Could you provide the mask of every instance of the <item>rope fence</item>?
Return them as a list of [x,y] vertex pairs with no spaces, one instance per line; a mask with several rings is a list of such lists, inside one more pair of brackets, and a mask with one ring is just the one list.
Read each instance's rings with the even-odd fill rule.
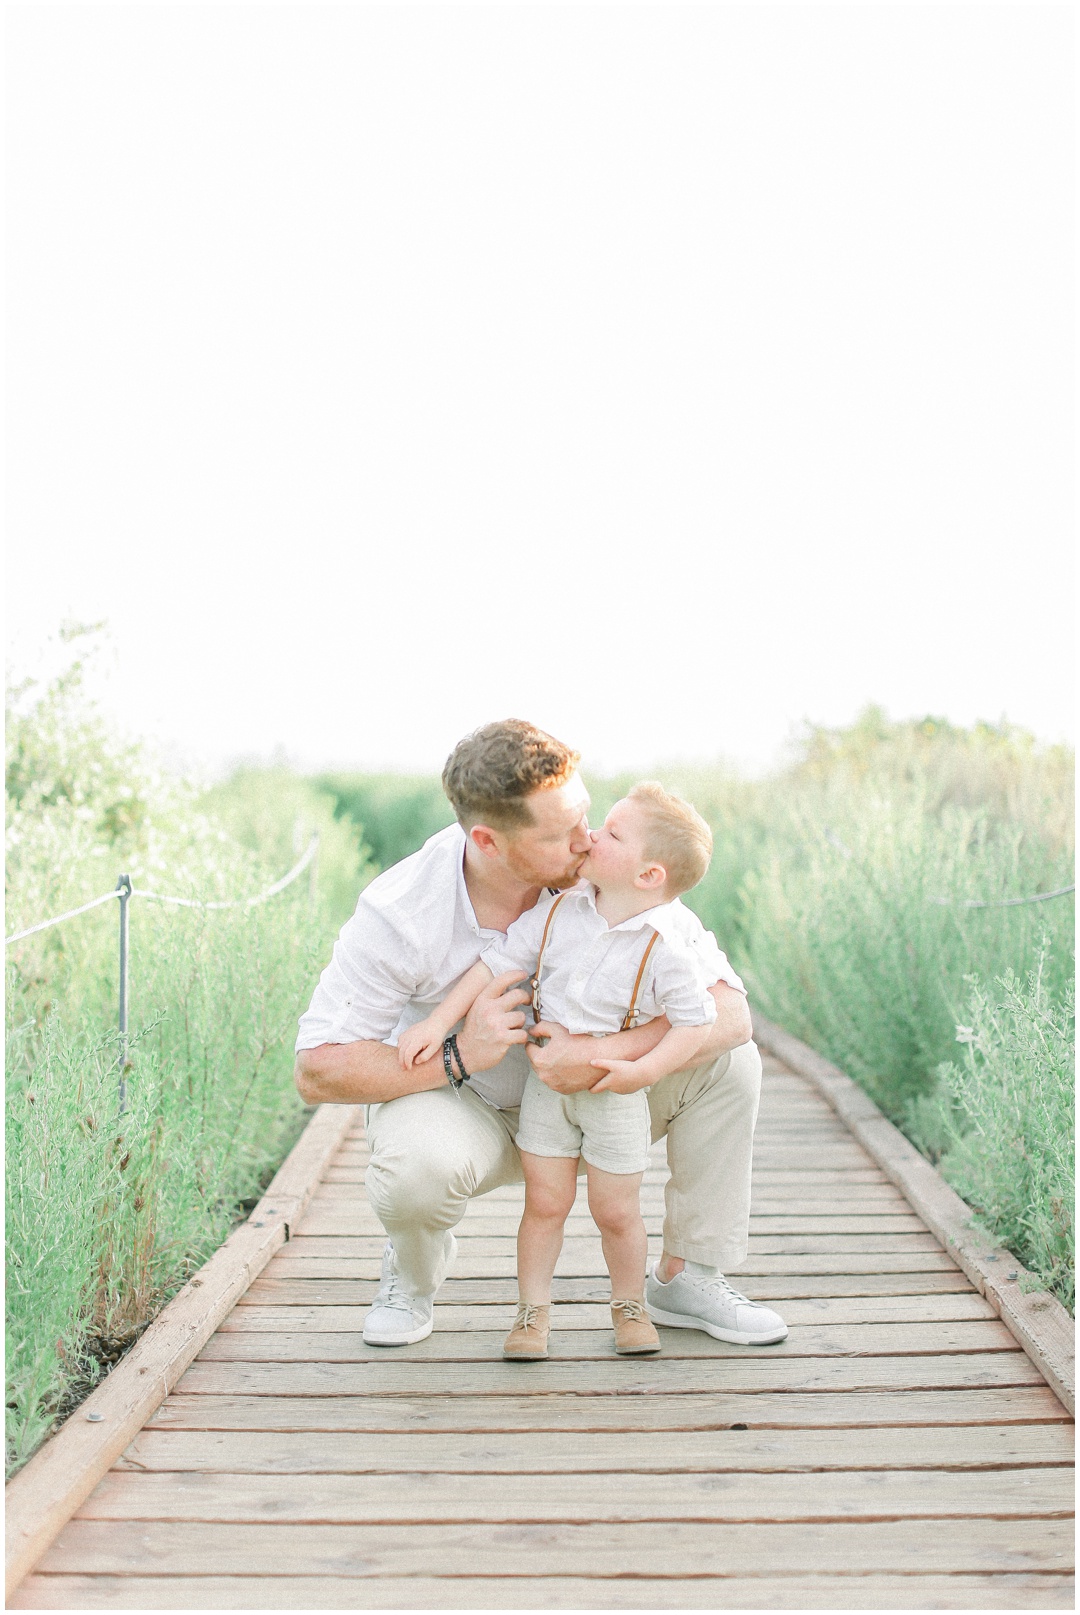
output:
[[928,900],[932,903],[939,906],[952,906],[964,908],[982,908],[1026,905],[1045,901],[1075,892],[1075,882],[1053,891],[1028,896],[991,900],[934,898]]
[[[115,899],[120,902],[119,971],[119,1094],[121,1115],[126,1106],[126,1089],[128,1018],[128,965],[129,943],[128,906],[132,897],[173,906],[212,911],[250,909],[265,903],[286,889],[312,862],[318,850],[319,838],[314,834],[304,854],[288,872],[264,891],[250,898],[225,901],[208,901],[178,897],[133,887],[127,874],[120,874],[115,889],[99,896],[82,905],[5,937],[6,947],[81,915]],[[973,909],[1025,905],[1065,896],[1075,891],[1075,882],[1054,891],[1004,899],[966,899],[928,898],[932,905]],[[846,857],[853,857],[852,852],[832,830],[826,828],[825,839]]]
[[169,905],[211,911],[251,909],[268,901],[286,889],[312,862],[318,850],[319,838],[314,834],[303,856],[285,875],[262,892],[250,898],[225,901],[207,901],[177,897],[133,887],[128,874],[121,874],[114,889],[76,908],[5,937],[5,947],[58,925],[115,899],[120,902],[118,1019],[119,1029],[119,1080],[118,1084],[119,1114],[123,1115],[126,1108],[126,1073],[129,1068],[128,1053],[129,906],[132,896]]

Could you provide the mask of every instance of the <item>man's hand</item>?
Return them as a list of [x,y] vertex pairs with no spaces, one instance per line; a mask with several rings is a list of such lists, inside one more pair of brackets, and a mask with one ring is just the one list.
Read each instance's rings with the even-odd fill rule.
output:
[[587,1035],[572,1036],[562,1025],[543,1021],[530,1028],[530,1038],[544,1038],[548,1041],[542,1046],[530,1041],[526,1052],[533,1070],[540,1080],[555,1092],[570,1093],[591,1089],[599,1078],[591,1061],[597,1046],[597,1040]]
[[490,1069],[501,1060],[512,1045],[527,1043],[523,1006],[530,1001],[530,994],[520,985],[522,978],[520,971],[512,970],[496,977],[480,993],[466,1015],[462,1030],[457,1037],[458,1048],[466,1069],[470,1075]]

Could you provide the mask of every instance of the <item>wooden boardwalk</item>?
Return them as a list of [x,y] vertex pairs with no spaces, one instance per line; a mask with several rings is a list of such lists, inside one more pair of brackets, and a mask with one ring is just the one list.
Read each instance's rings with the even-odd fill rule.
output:
[[[574,1211],[559,1271],[552,1360],[536,1365],[502,1363],[498,1349],[513,1312],[514,1239],[522,1192],[501,1190],[474,1203],[459,1231],[460,1253],[427,1342],[397,1352],[363,1347],[362,1318],[375,1289],[383,1238],[363,1196],[364,1141],[352,1136],[339,1152],[303,1222],[20,1588],[10,1607],[78,1609],[1072,1608],[1071,1417],[989,1307],[808,1082],[769,1058],[756,1153],[751,1253],[737,1280],[750,1296],[776,1303],[792,1327],[787,1342],[767,1349],[726,1346],[696,1332],[664,1330],[662,1358],[626,1361],[613,1357],[600,1246],[582,1200]],[[658,1249],[665,1164],[661,1145],[643,1191],[651,1245]]]

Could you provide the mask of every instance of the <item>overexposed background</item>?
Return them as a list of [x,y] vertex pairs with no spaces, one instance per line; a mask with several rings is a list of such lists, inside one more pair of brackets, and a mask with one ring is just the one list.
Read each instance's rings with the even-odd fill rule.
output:
[[681,5],[15,5],[8,7],[10,80],[9,615],[12,664],[31,672],[60,619],[109,620],[112,648],[102,696],[126,727],[212,766],[282,748],[297,765],[436,769],[461,733],[492,716],[525,715],[580,747],[595,768],[722,756],[760,768],[801,718],[842,723],[872,699],[896,716],[1007,717],[1050,739],[1070,738],[1071,7],[1060,5]]

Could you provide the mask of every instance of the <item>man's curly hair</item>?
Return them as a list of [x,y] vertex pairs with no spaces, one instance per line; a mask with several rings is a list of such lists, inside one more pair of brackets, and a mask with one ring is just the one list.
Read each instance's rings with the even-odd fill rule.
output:
[[449,757],[442,773],[442,785],[458,820],[466,831],[478,822],[499,830],[514,830],[534,823],[526,798],[538,790],[556,787],[568,781],[578,763],[580,755],[535,726],[520,720],[510,719],[485,725],[460,741]]

